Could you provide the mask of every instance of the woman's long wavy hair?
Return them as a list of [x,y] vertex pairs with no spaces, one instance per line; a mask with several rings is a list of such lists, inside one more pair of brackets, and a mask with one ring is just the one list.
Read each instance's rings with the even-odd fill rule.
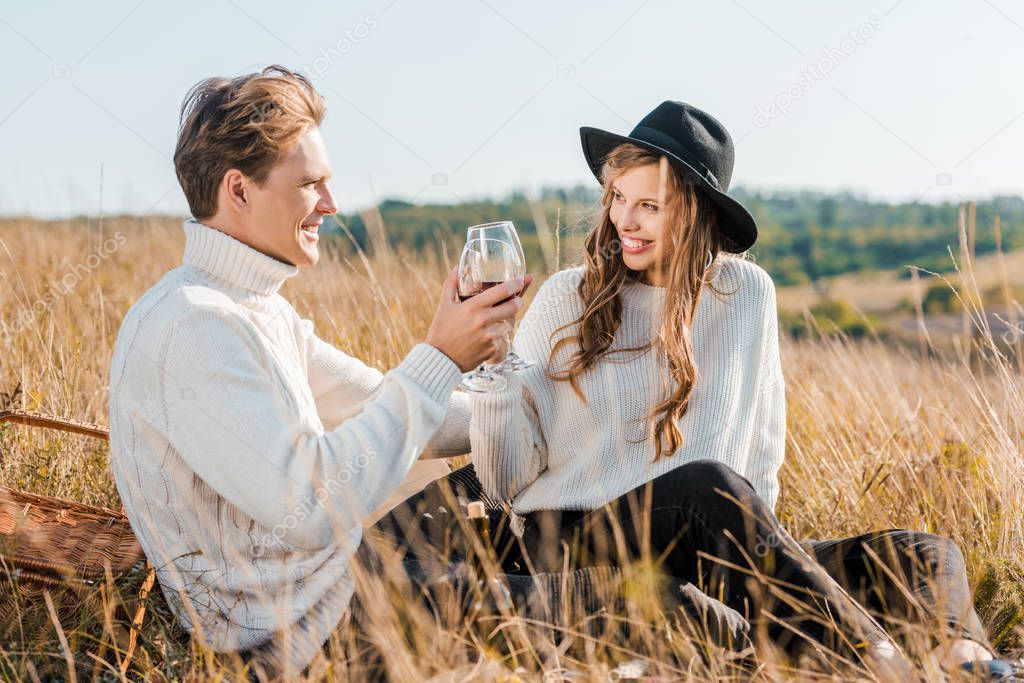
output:
[[[584,309],[580,319],[553,332],[551,338],[563,330],[575,327],[575,332],[554,341],[546,375],[554,381],[568,381],[582,401],[586,401],[577,378],[610,353],[656,352],[667,362],[668,371],[662,389],[662,398],[649,417],[656,446],[655,461],[678,450],[683,442],[678,422],[686,410],[697,376],[691,337],[692,321],[705,283],[717,294],[723,294],[712,285],[713,274],[720,263],[719,255],[725,244],[717,229],[717,212],[706,194],[670,166],[665,158],[628,143],[612,149],[603,166],[601,209],[595,225],[584,240],[584,275],[577,289]],[[621,323],[623,308],[620,292],[627,282],[640,279],[643,274],[628,268],[622,259],[620,237],[610,218],[613,181],[625,172],[649,164],[659,165],[661,172],[660,210],[667,212],[668,221],[665,233],[667,262],[658,263],[661,286],[665,287],[664,313],[658,330],[652,330],[652,341],[640,348],[612,349],[614,336]],[[572,345],[576,348],[564,369],[554,371],[555,356],[563,347]],[[706,270],[709,251],[712,256],[712,266]]]

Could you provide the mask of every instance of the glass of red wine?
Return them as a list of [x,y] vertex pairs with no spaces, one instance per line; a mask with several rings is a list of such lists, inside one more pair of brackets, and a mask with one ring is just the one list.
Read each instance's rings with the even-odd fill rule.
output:
[[[467,233],[467,241],[479,238],[496,240],[508,243],[517,251],[520,260],[524,265],[524,275],[525,273],[525,258],[522,246],[514,224],[510,221],[497,221],[469,227]],[[492,369],[497,372],[517,372],[533,366],[534,363],[523,358],[516,353],[512,345],[513,326],[509,321],[507,333],[507,340],[509,351],[505,359]]]
[[[492,239],[475,238],[467,241],[460,258],[458,273],[458,294],[460,301],[464,301],[494,286],[502,284],[511,279],[525,276],[525,264],[514,246],[504,241]],[[476,392],[488,392],[499,391],[507,385],[506,380],[494,371],[494,367],[484,363],[477,369],[464,375],[461,384],[464,389]]]

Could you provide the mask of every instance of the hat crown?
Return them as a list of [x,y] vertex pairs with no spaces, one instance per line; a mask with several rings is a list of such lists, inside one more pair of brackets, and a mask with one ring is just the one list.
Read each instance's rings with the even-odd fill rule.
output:
[[719,121],[704,111],[683,102],[665,101],[644,117],[628,136],[590,127],[580,127],[580,134],[584,155],[592,172],[599,182],[604,183],[606,165],[610,154],[620,145],[629,144],[666,159],[683,177],[684,182],[700,189],[716,208],[718,232],[723,238],[722,250],[738,254],[751,247],[757,239],[757,225],[752,215],[734,198],[727,194],[732,176],[734,160],[734,146],[730,135]]
[[728,191],[734,166],[734,147],[731,137],[725,127],[711,115],[686,103],[675,101],[665,101],[645,116],[632,131],[630,136],[668,149],[686,160],[699,162],[698,170],[710,171],[722,191]]

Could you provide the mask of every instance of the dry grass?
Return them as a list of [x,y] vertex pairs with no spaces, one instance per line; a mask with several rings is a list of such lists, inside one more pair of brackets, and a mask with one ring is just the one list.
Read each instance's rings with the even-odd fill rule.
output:
[[[779,513],[795,536],[834,537],[887,527],[906,527],[950,535],[965,552],[981,615],[1002,648],[1019,656],[1024,588],[1022,440],[1024,425],[1021,377],[1014,364],[981,347],[972,350],[971,359],[890,348],[876,342],[856,344],[833,338],[783,342],[783,363],[788,389],[788,443]],[[183,238],[178,219],[107,219],[101,235],[95,224],[0,221],[0,341],[0,393],[22,387],[21,406],[106,424],[108,365],[120,320],[133,301],[180,260]],[[374,603],[370,634],[388,645],[392,679],[412,682],[461,671],[449,680],[498,679],[520,666],[522,679],[540,679],[539,671],[564,667],[584,674],[583,680],[607,680],[608,668],[628,659],[645,659],[654,673],[715,681],[736,674],[721,663],[704,664],[670,619],[640,598],[620,617],[632,624],[628,634],[560,637],[510,617],[486,625],[456,616],[439,624],[405,592],[397,578],[361,576],[362,589],[391,597]],[[288,282],[282,291],[303,316],[312,317],[321,336],[382,370],[396,364],[428,327],[446,264],[427,256],[352,257],[328,252],[318,267]],[[117,507],[106,451],[87,439],[23,428],[0,428],[0,483],[30,491]],[[40,600],[0,626],[0,671],[6,680],[68,676],[69,657],[81,679],[114,674],[88,655],[99,652],[105,622],[83,609],[49,613]],[[237,664],[187,641],[154,595],[132,671],[153,679],[234,678]],[[332,659],[316,662],[312,678],[365,678],[369,659],[359,651],[345,625],[332,638]],[[505,650],[483,638],[495,625],[504,625]],[[785,677],[792,673],[768,665],[756,676]]]

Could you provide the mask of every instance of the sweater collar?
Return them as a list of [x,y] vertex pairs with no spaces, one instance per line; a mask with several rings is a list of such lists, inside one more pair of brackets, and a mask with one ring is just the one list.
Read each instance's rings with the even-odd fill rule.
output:
[[648,285],[637,280],[627,280],[620,291],[620,295],[625,306],[632,308],[649,308],[655,305],[660,305],[664,303],[666,290],[665,288]]
[[[657,287],[646,284],[639,280],[627,279],[620,292],[624,305],[638,307],[650,307],[664,304],[667,291],[665,287]],[[717,286],[720,274],[726,263],[720,256],[712,266],[710,281]]]
[[189,218],[183,225],[186,240],[183,260],[185,264],[198,269],[224,284],[266,296],[276,294],[285,281],[298,273],[296,266],[279,261],[214,228]]

